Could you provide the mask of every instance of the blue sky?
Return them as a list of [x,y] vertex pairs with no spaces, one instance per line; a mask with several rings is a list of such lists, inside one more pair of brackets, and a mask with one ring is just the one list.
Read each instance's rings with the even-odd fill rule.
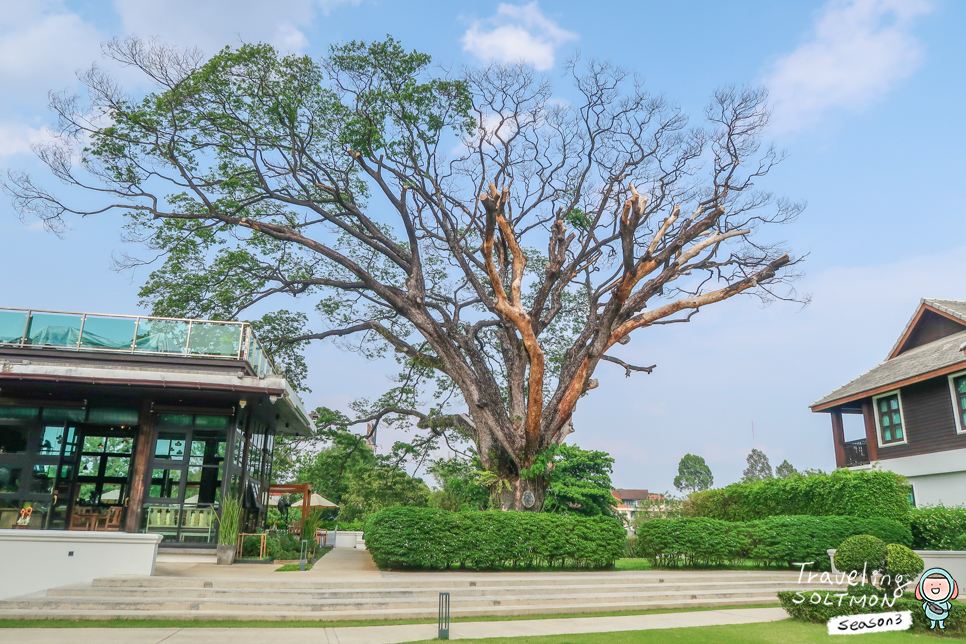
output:
[[[663,93],[696,116],[713,90],[725,84],[768,87],[775,115],[768,136],[791,155],[768,180],[770,190],[809,202],[800,220],[781,231],[796,254],[809,254],[798,289],[813,296],[808,308],[780,302],[762,309],[755,299],[739,298],[706,309],[689,325],[674,325],[639,334],[620,354],[636,364],[658,364],[654,373],[626,378],[618,367],[599,369],[601,387],[582,400],[576,415],[574,441],[584,447],[607,450],[616,457],[614,483],[621,487],[669,490],[679,458],[689,451],[706,457],[720,485],[738,479],[750,448],[761,448],[776,465],[787,457],[795,467],[834,467],[829,417],[809,412],[808,404],[882,360],[921,297],[966,299],[966,228],[958,186],[963,184],[966,125],[963,120],[966,3],[943,0],[604,2],[475,3],[312,0],[210,0],[0,1],[0,167],[43,173],[29,146],[45,139],[47,92],[76,87],[76,72],[100,60],[100,44],[115,36],[134,34],[212,52],[240,41],[269,41],[284,50],[321,56],[332,42],[393,36],[447,66],[523,59],[553,77],[572,54],[610,59],[641,73],[652,92]],[[0,305],[126,313],[138,312],[137,290],[145,275],[111,272],[111,255],[124,251],[118,216],[74,220],[60,239],[33,222],[21,222],[8,201],[0,199]],[[307,404],[343,407],[356,396],[379,394],[391,369],[323,345],[309,349],[313,393],[306,396]],[[137,91],[139,79],[119,69],[120,81]],[[847,426],[848,438],[858,437],[858,426]]]

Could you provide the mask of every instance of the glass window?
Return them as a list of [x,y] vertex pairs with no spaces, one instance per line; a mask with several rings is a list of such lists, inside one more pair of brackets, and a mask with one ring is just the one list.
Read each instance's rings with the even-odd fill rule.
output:
[[962,376],[957,378],[953,381],[955,393],[955,404],[956,408],[955,412],[958,416],[960,427],[963,431],[966,431],[966,376]]
[[899,442],[903,442],[904,436],[898,393],[876,398],[876,407],[881,439],[883,444],[887,444]]
[[27,492],[37,494],[52,494],[56,477],[56,471],[57,467],[53,465],[48,466],[36,465],[31,470],[32,475],[28,485]]
[[120,478],[127,478],[130,468],[131,458],[124,456],[108,456],[104,474],[105,477]]
[[179,498],[181,475],[181,470],[155,469],[152,474],[151,484],[149,496],[152,498],[166,498],[175,499]]
[[65,456],[73,456],[76,449],[78,436],[74,427],[70,427],[65,430],[63,425],[57,426],[48,426],[44,428],[41,439],[41,443],[39,453],[43,456],[55,456],[59,455],[66,439],[67,442],[65,449]]
[[18,467],[0,465],[0,493],[17,493],[19,489],[22,468]]
[[28,426],[24,425],[0,425],[0,454],[6,454],[23,453],[26,451]]
[[178,461],[184,461],[187,441],[187,434],[183,432],[160,432],[156,445],[155,454],[155,459]]
[[131,454],[133,449],[133,439],[130,437],[106,437],[106,452],[114,454]]

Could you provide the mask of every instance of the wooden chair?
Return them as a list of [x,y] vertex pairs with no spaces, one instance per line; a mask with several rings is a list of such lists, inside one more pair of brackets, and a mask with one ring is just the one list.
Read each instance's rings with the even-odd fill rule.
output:
[[88,531],[92,529],[92,523],[94,518],[92,515],[92,508],[80,508],[79,512],[76,508],[72,515],[69,530],[81,530]]
[[123,507],[119,506],[113,506],[108,509],[108,513],[103,516],[97,516],[94,520],[93,530],[98,531],[120,531],[121,525]]

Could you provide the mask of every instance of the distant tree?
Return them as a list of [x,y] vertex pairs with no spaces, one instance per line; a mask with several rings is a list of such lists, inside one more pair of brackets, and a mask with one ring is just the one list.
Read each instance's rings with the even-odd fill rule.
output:
[[347,522],[363,520],[373,513],[384,508],[399,506],[427,507],[429,499],[430,489],[421,479],[411,477],[403,470],[385,466],[378,466],[374,469],[360,471],[354,474],[349,481],[348,491],[339,510],[338,519]]
[[778,478],[787,478],[800,474],[786,459],[780,465],[775,468],[775,476]]
[[753,482],[766,479],[774,478],[771,465],[766,455],[758,449],[752,449],[747,458],[748,467],[743,472],[742,482]]
[[649,498],[638,502],[633,524],[635,528],[642,523],[658,519],[673,519],[685,517],[684,509],[686,501],[668,492],[649,495]]
[[687,454],[679,461],[678,473],[673,482],[676,489],[681,492],[689,493],[709,489],[713,484],[713,474],[703,458],[692,454]]

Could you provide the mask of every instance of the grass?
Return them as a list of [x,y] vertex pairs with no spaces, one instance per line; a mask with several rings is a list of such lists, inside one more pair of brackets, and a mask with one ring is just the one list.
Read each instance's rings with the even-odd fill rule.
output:
[[[0,630],[11,628],[218,628],[331,628],[365,626],[424,624],[437,624],[437,618],[383,620],[301,620],[297,621],[265,620],[167,620],[145,619],[77,620],[55,619],[0,619]],[[455,617],[451,619],[451,623],[471,622],[510,621],[639,615],[664,614],[745,608],[769,608],[779,607],[778,603],[749,605],[627,611],[522,615],[510,615]]]
[[[690,644],[796,644],[829,643],[830,636],[825,625],[807,624],[790,620],[750,624],[669,629],[564,635],[474,639],[478,644],[662,644],[666,642],[680,642]],[[935,641],[935,637],[902,632],[862,634],[859,640],[862,644],[884,644]]]
[[[275,572],[285,572],[300,571],[300,565],[297,563],[288,563],[290,564],[285,564],[277,568]],[[312,569],[313,565],[312,563],[307,563],[304,571],[308,571]]]

